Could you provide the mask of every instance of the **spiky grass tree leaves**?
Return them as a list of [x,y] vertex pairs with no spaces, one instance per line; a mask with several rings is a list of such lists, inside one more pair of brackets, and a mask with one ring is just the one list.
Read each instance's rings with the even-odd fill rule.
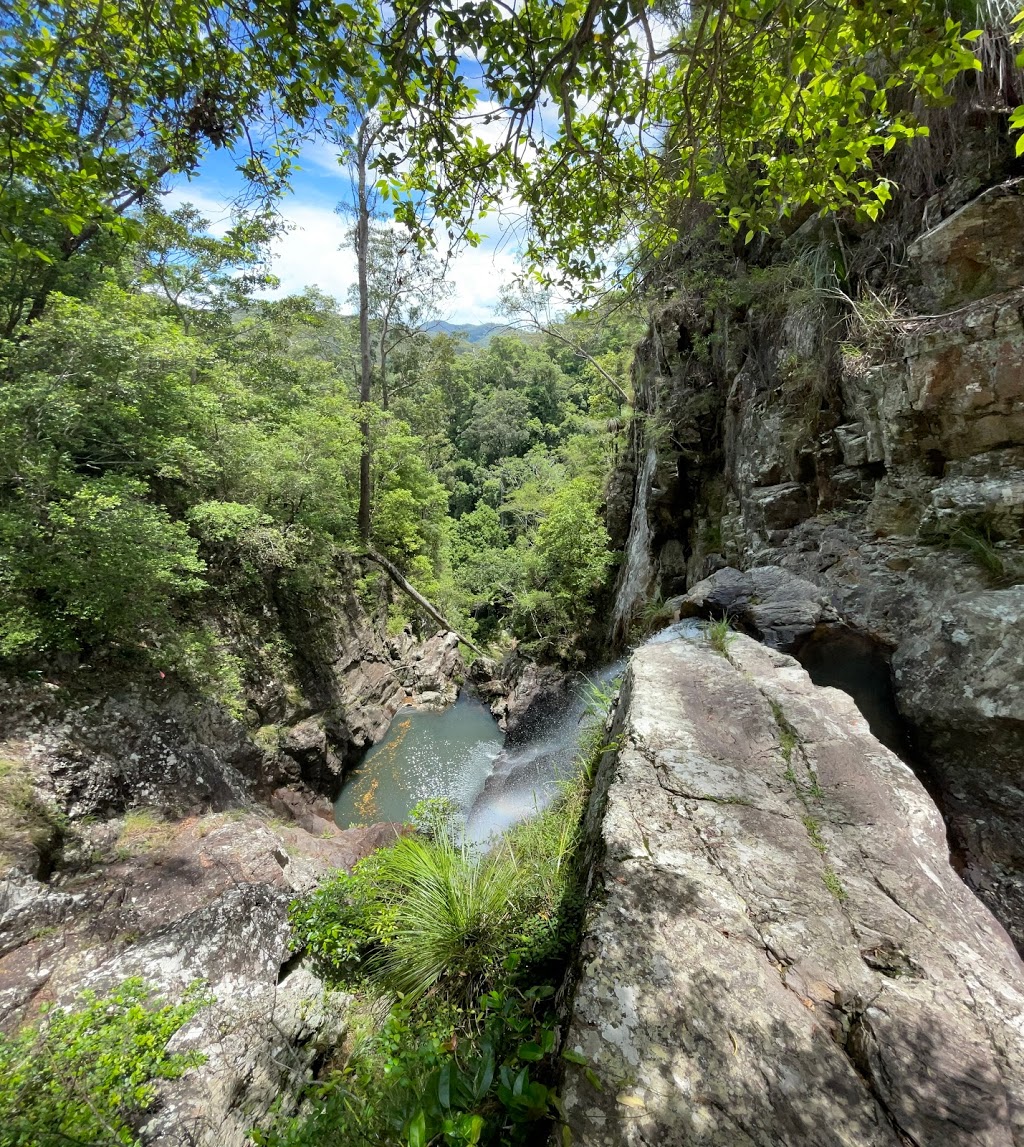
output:
[[446,833],[429,842],[412,836],[398,841],[377,873],[387,897],[394,900],[394,935],[377,961],[377,971],[384,984],[415,1001],[444,978],[469,1002],[490,969],[496,951],[501,951],[503,931],[517,913],[517,903],[523,892],[513,858],[505,851],[480,856]]

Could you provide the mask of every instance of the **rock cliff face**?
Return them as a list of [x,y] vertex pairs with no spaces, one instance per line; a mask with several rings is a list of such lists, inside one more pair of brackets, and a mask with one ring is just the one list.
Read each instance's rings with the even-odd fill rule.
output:
[[[1024,774],[1024,640],[1020,624],[1024,559],[1024,180],[991,187],[912,240],[898,272],[873,249],[874,266],[855,310],[839,299],[835,289],[808,282],[806,266],[836,258],[828,235],[800,232],[769,270],[726,273],[740,301],[726,307],[683,285],[656,319],[635,367],[638,404],[630,458],[609,498],[610,520],[625,551],[617,615],[620,636],[647,597],[688,594],[684,611],[733,616],[742,629],[802,658],[814,646],[820,664],[829,641],[852,638],[872,646],[895,695],[910,756],[939,801],[969,882],[1024,946]],[[849,260],[864,263],[870,235],[847,238]],[[950,195],[941,206],[915,206],[917,219],[958,207]]]
[[[83,989],[107,990],[129,977],[141,977],[166,999],[177,1000],[193,980],[203,981],[214,1000],[172,1041],[174,1050],[199,1049],[208,1059],[202,1067],[160,1087],[158,1104],[141,1137],[155,1147],[239,1147],[275,1103],[285,1109],[345,1033],[347,1000],[328,989],[288,948],[287,903],[329,870],[350,866],[374,849],[395,839],[397,825],[342,831],[334,824],[332,803],[348,761],[382,734],[399,706],[409,702],[437,705],[454,699],[463,670],[454,636],[382,635],[350,589],[355,572],[344,569],[335,598],[323,601],[321,617],[297,619],[271,601],[234,623],[232,645],[246,666],[243,716],[151,667],[141,676],[66,665],[0,683],[0,1026],[7,1031],[34,1017],[43,1003],[71,1004]],[[284,633],[292,655],[265,656]]]
[[1024,1143],[1024,967],[1006,933],[950,867],[942,818],[910,768],[875,739],[846,693],[814,686],[795,659],[739,636],[724,656],[684,639],[644,647],[634,655],[622,692],[615,733],[620,745],[600,765],[588,819],[595,857],[579,977],[566,1042],[589,1066],[569,1066],[564,1099],[574,1140],[588,1147],[686,1147],[690,1144],[771,1147],[903,1147],[907,1144],[1000,1147]]

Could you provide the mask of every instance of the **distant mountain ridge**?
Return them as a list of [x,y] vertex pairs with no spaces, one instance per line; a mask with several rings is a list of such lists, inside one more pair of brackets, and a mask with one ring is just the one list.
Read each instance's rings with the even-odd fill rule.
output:
[[506,329],[507,324],[502,323],[466,324],[454,323],[443,320],[436,320],[423,324],[422,330],[430,334],[440,334],[463,335],[470,344],[485,344],[495,333],[500,333]]

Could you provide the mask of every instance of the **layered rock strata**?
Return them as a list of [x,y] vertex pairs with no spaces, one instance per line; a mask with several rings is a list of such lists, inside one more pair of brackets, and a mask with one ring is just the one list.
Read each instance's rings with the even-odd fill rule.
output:
[[[852,265],[871,266],[854,307],[801,277],[810,259],[828,258],[836,235],[809,227],[794,235],[771,268],[723,269],[742,306],[714,305],[686,286],[662,308],[639,352],[635,372],[638,406],[648,417],[634,420],[631,454],[610,497],[610,524],[625,550],[617,614],[634,619],[650,595],[686,595],[684,608],[717,616],[728,613],[748,632],[791,651],[830,628],[872,643],[891,664],[895,698],[914,757],[939,799],[968,878],[1024,950],[1024,840],[1017,828],[1024,818],[1024,635],[1019,623],[1024,559],[1024,183],[1019,178],[989,188],[965,203],[948,190],[924,208],[923,217],[949,216],[913,237],[922,204],[905,199],[894,203],[889,226],[912,234],[912,243],[889,254],[873,231],[844,236]],[[644,425],[662,426],[652,467]]]
[[909,767],[872,737],[858,710],[843,692],[815,687],[795,659],[737,636],[724,656],[682,639],[643,648],[634,655],[623,691],[615,734],[621,746],[602,761],[588,820],[596,853],[579,978],[567,1036],[568,1048],[587,1064],[569,1066],[564,1098],[574,1141],[589,1147],[687,1147],[691,1144],[772,1147],[904,1147],[908,1144],[995,1147],[1024,1143],[1024,967],[1006,933],[950,867],[942,818]]

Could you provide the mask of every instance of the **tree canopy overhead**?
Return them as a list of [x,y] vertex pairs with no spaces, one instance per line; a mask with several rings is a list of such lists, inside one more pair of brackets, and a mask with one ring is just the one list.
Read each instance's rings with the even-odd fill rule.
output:
[[[39,315],[51,290],[73,287],[91,252],[129,226],[134,208],[156,194],[167,176],[194,174],[210,150],[229,150],[257,195],[273,198],[285,184],[303,138],[324,119],[374,109],[386,129],[375,175],[402,219],[428,194],[438,218],[465,233],[478,210],[513,187],[531,217],[530,256],[568,276],[600,270],[605,252],[643,228],[656,246],[672,238],[671,204],[696,196],[720,199],[734,228],[750,234],[803,207],[854,207],[871,217],[890,195],[876,162],[890,147],[922,130],[913,115],[915,100],[937,100],[957,74],[978,67],[966,30],[933,0],[719,0],[695,5],[649,4],[647,0],[471,0],[455,6],[435,0],[331,0],[306,6],[286,0],[89,0],[78,4],[0,2],[0,259],[5,277],[6,332]],[[496,117],[502,130],[481,138],[481,122]]]

